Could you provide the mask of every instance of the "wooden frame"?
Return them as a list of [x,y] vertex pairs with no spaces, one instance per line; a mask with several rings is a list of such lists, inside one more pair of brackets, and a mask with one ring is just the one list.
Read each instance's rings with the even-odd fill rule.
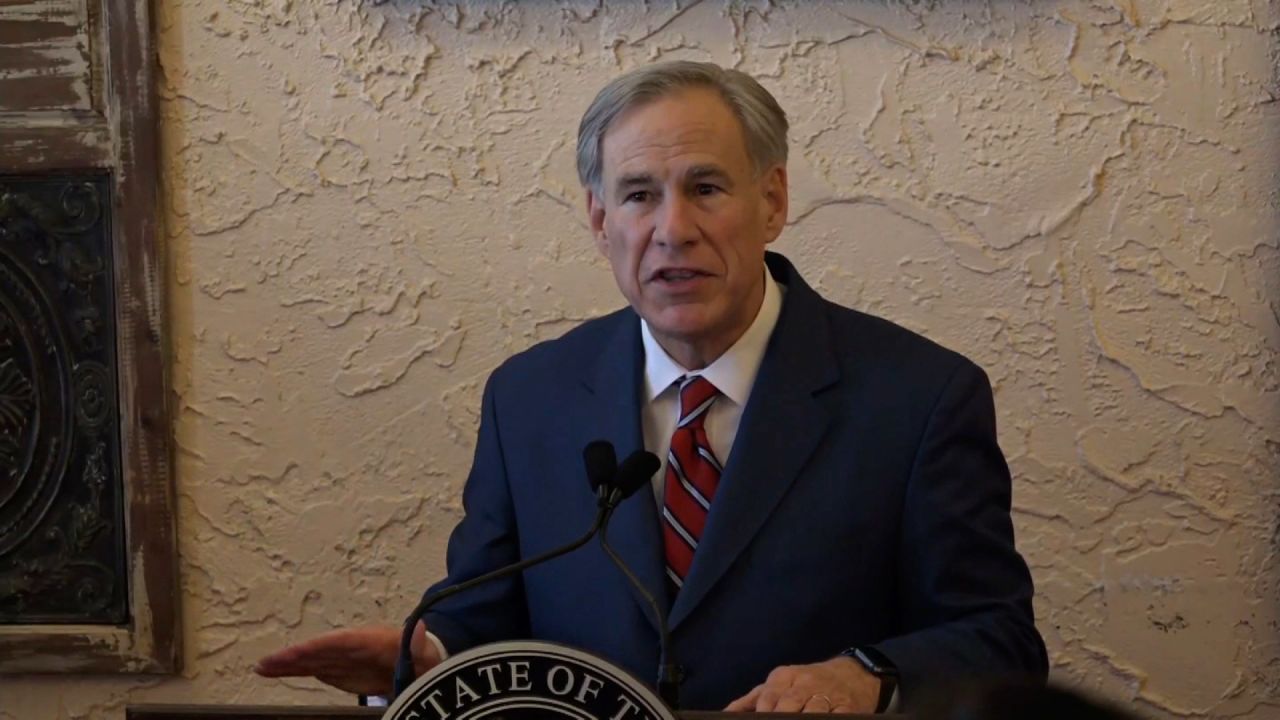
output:
[[181,667],[177,550],[175,532],[163,293],[166,274],[158,239],[158,159],[151,0],[89,0],[92,81],[91,110],[55,110],[0,114],[0,172],[13,174],[98,170],[109,170],[113,181],[112,236],[115,277],[120,444],[126,538],[129,623],[122,626],[0,625],[0,673],[50,672],[173,673]]

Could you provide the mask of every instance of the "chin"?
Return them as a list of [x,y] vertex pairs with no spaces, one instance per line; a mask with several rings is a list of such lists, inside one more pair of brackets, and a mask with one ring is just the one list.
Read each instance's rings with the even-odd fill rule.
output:
[[651,330],[657,335],[694,346],[700,345],[702,341],[706,340],[711,333],[709,326],[705,324],[668,324],[660,327],[651,323]]
[[708,307],[706,303],[689,303],[653,308],[650,312],[641,313],[653,331],[684,340],[705,336],[723,323],[724,317],[715,317],[714,308]]

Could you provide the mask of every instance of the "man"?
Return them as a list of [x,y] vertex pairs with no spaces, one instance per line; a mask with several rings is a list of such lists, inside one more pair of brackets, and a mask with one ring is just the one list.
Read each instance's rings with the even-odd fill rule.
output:
[[[667,602],[675,658],[685,670],[681,696],[687,708],[866,713],[884,709],[898,679],[903,700],[931,681],[972,674],[1045,674],[1047,656],[1033,622],[1030,572],[1013,547],[1008,469],[996,443],[991,391],[984,374],[972,362],[892,324],[827,302],[811,290],[788,261],[765,250],[784,228],[788,210],[786,116],[773,98],[749,76],[712,65],[681,62],[644,67],[610,82],[587,110],[579,130],[578,161],[592,232],[630,306],[509,359],[487,382],[474,464],[464,493],[465,517],[450,538],[447,585],[565,543],[589,523],[595,505],[580,468],[580,448],[597,437],[611,441],[623,454],[642,446],[666,459],[650,493],[628,500],[615,514],[610,537],[649,590]],[[588,649],[653,682],[658,662],[657,629],[639,597],[596,546],[445,602],[428,615],[415,640],[415,664],[420,673],[448,654],[501,639],[536,637]],[[266,675],[307,674],[355,692],[385,692],[395,655],[396,627],[337,631],[263,659],[258,671]]]

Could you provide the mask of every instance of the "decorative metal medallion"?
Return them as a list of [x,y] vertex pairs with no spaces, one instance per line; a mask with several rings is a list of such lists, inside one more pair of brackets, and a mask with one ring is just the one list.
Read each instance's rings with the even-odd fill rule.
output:
[[82,623],[119,624],[127,621],[123,523],[115,374],[115,336],[109,214],[109,178],[101,174],[75,177],[0,177],[0,623]]
[[674,715],[649,688],[612,663],[578,649],[540,641],[513,641],[486,645],[454,656],[419,678],[387,710],[382,720],[470,720],[484,718],[491,720],[544,720],[567,717],[576,720],[675,720]]

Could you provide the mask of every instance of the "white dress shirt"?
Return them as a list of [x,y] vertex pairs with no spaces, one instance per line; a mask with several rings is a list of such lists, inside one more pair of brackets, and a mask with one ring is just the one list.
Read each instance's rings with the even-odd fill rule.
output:
[[766,269],[764,300],[754,320],[747,330],[732,346],[705,368],[698,370],[685,369],[665,351],[653,336],[647,322],[642,320],[641,329],[645,359],[645,385],[643,391],[642,419],[644,447],[661,459],[662,465],[653,478],[653,486],[658,508],[663,505],[665,471],[671,438],[679,419],[679,391],[673,383],[685,375],[701,375],[722,392],[707,412],[704,428],[713,452],[722,467],[727,464],[742,416],[770,338],[779,318],[782,302],[782,290]]

